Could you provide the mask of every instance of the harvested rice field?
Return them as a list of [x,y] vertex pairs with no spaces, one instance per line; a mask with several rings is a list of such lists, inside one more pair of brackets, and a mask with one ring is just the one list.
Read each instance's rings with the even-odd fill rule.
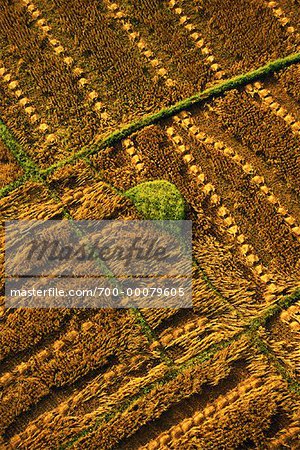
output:
[[[200,0],[0,0],[0,431],[0,450],[295,450],[300,449],[300,44],[300,3],[295,0]],[[77,221],[136,221],[159,220],[192,220],[192,307],[102,307],[19,308],[6,305],[6,221],[69,221],[76,226]]]

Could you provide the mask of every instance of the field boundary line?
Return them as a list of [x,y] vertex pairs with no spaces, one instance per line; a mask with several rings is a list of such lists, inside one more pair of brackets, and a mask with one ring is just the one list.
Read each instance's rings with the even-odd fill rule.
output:
[[[45,179],[45,171],[39,169],[23,149],[21,144],[18,143],[10,131],[0,119],[0,137],[5,138],[7,146],[21,166],[28,172],[27,176],[23,175],[23,183],[19,183],[21,185],[30,178],[34,181],[41,182],[44,184],[49,191],[51,195],[56,201],[60,202],[60,199],[57,193],[53,192]],[[202,273],[202,277],[210,289],[212,289],[221,299],[228,307],[228,301],[211,281],[205,272],[201,267],[198,262],[196,262],[197,268]],[[109,185],[117,194],[122,195],[123,192],[108,183],[105,184]],[[270,305],[271,309],[281,302],[282,297],[284,299],[286,295],[281,294],[279,301]],[[72,219],[65,206],[62,204],[64,208],[64,213],[68,219]],[[91,161],[86,159],[86,162],[91,168],[95,170]],[[154,342],[156,341],[154,332],[152,336]],[[140,321],[142,317],[138,317],[138,321]],[[34,170],[33,174],[31,171],[32,167]],[[280,306],[278,310],[281,310]],[[150,327],[150,330],[154,331]],[[259,319],[257,318],[252,320]],[[145,333],[149,332],[149,330]]]
[[24,170],[24,175],[28,177],[33,177],[38,176],[39,170],[35,163],[29,158],[27,154],[23,149],[22,145],[17,141],[10,130],[0,118],[0,137],[7,148],[14,156],[16,160],[19,164]]
[[271,348],[269,344],[264,341],[259,335],[257,331],[253,333],[249,332],[246,334],[249,340],[251,346],[255,347],[259,352],[261,354],[265,356],[268,361],[270,366],[272,366],[288,384],[288,389],[293,393],[300,396],[300,383],[292,378],[288,371],[284,366],[284,365]]
[[85,146],[79,151],[70,157],[55,163],[45,169],[41,169],[40,173],[47,175],[59,168],[76,161],[84,157],[92,155],[102,149],[113,145],[123,139],[127,138],[132,134],[148,126],[156,123],[160,120],[169,118],[182,111],[209,99],[219,96],[228,91],[242,87],[281,70],[292,65],[300,62],[300,52],[272,61],[261,67],[252,71],[239,75],[215,85],[178,102],[172,106],[164,108],[155,113],[143,117],[139,120],[134,121],[125,126],[110,133],[106,136]]

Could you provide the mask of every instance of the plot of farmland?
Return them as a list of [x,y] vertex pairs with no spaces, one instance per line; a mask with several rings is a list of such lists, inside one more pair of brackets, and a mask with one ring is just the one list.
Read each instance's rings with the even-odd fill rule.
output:
[[[225,0],[119,0],[2,0],[0,6],[0,339],[0,449],[190,450],[300,449],[300,103],[300,6],[296,0]],[[5,307],[5,220],[145,220],[148,212],[161,218],[161,204],[173,216],[167,197],[169,182],[184,201],[186,219],[193,222],[193,308],[71,308],[47,309],[11,308]],[[145,194],[143,182],[155,190],[143,199],[145,206],[127,193],[135,187]]]

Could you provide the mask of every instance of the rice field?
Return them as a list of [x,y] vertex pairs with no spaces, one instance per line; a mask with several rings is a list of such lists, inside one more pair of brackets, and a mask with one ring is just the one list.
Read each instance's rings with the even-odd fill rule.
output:
[[[123,450],[242,450],[246,449],[293,450],[300,449],[300,183],[300,54],[300,9],[296,1],[243,0],[239,1],[149,0],[101,0],[2,0],[0,7],[0,427],[0,450],[80,449]],[[193,308],[92,309],[16,309],[4,307],[4,221],[37,219],[144,220],[145,216],[128,191],[145,183],[162,180],[173,184],[185,201],[185,218],[193,221]]]

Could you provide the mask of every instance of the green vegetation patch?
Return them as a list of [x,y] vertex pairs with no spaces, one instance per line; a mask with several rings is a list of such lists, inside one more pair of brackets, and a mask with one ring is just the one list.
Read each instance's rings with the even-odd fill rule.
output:
[[175,186],[170,182],[163,180],[156,180],[154,181],[144,182],[132,188],[125,192],[125,196],[129,198],[134,204],[136,208],[143,216],[147,220],[183,220],[185,217],[185,203],[183,197]]

